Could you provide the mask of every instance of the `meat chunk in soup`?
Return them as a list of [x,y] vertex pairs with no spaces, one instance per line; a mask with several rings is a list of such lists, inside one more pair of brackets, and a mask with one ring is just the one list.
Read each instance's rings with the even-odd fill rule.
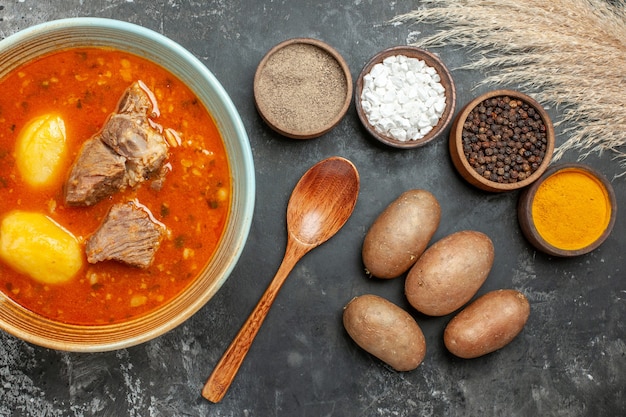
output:
[[[87,206],[92,205],[128,186],[133,187],[155,176],[162,178],[160,173],[168,156],[168,146],[159,126],[149,118],[158,115],[158,108],[152,94],[142,82],[138,80],[129,87],[120,100],[117,111],[109,117],[101,131],[87,142],[100,142],[82,148],[71,170],[65,186],[65,203],[74,206]],[[100,153],[89,155],[96,149],[101,153],[106,154],[106,158],[100,158]],[[119,168],[120,160],[123,165],[123,171],[121,181]],[[115,161],[115,169],[112,170],[112,161]]]
[[124,186],[126,174],[126,159],[116,153],[96,136],[85,142],[73,167],[72,172],[65,186],[67,203],[73,205],[92,205],[111,194],[113,190],[119,190]]
[[101,132],[102,140],[118,154],[126,158],[127,181],[129,186],[133,186],[149,178],[155,173],[159,171],[168,156],[168,147],[164,137],[149,117],[158,115],[158,110],[155,99],[151,98],[146,87],[138,83],[134,83],[125,93],[119,103],[117,113],[111,116]]
[[93,263],[108,260],[118,261],[131,266],[146,268],[152,264],[165,232],[165,227],[154,219],[148,209],[134,202],[114,204],[98,229],[88,240],[86,246],[86,253],[88,262]]
[[161,134],[148,126],[146,120],[138,117],[134,114],[116,114],[111,117],[102,132],[101,137],[103,142],[110,147],[119,155],[126,159],[126,181],[128,186],[134,186],[149,178],[160,169],[168,155],[168,150]]
[[158,107],[155,99],[152,93],[142,81],[137,81],[130,86],[123,94],[118,104],[117,113],[136,113],[145,114],[151,117],[157,117],[159,113]]

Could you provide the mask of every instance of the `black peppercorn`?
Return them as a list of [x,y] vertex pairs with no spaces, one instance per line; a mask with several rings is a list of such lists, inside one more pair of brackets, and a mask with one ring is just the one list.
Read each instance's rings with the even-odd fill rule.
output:
[[476,172],[491,181],[502,183],[512,183],[524,180],[539,168],[547,150],[547,140],[546,127],[538,112],[526,102],[506,96],[497,96],[484,101],[471,110],[463,126],[462,140],[465,157]]

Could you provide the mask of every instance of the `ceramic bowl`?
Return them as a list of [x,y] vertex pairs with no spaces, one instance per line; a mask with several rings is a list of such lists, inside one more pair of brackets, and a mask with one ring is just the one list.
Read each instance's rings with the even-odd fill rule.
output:
[[[543,174],[550,164],[555,144],[555,136],[553,124],[548,114],[538,102],[527,95],[517,91],[504,89],[487,92],[477,97],[463,107],[454,120],[449,136],[449,149],[452,161],[457,171],[467,182],[480,189],[491,192],[505,192],[520,189],[529,185],[538,179]],[[515,182],[499,182],[484,177],[471,165],[465,153],[465,145],[463,141],[464,126],[471,111],[485,101],[496,97],[507,97],[527,103],[540,117],[546,129],[546,148],[540,164],[527,176],[523,179]],[[516,154],[513,149],[511,156]]]
[[[586,165],[577,163],[565,163],[552,166],[544,173],[540,179],[527,188],[523,190],[518,201],[518,221],[523,234],[532,245],[539,250],[549,255],[560,257],[570,257],[579,256],[590,252],[599,247],[609,236],[613,228],[617,213],[617,206],[615,193],[609,181],[598,171]],[[575,186],[566,188],[562,185],[559,194],[559,198],[552,207],[545,204],[535,204],[535,200],[540,189],[548,181],[554,180],[557,175],[575,175],[582,179],[591,189]],[[578,233],[583,235],[585,221],[592,221],[600,226],[596,235],[590,235],[581,242],[575,242],[566,236]],[[574,218],[568,218],[566,213],[572,211],[564,209],[572,206],[574,198],[582,201],[585,206],[585,213],[576,213]],[[554,222],[558,223],[560,228],[568,229],[566,235],[557,230],[548,230],[539,217],[551,217]],[[603,202],[597,209],[592,211],[591,207],[597,205],[585,203],[583,199],[594,199]]]
[[257,68],[254,79],[254,92],[255,104],[259,114],[269,127],[281,135],[294,139],[310,139],[319,137],[333,129],[343,118],[351,103],[353,87],[352,77],[348,65],[339,52],[325,42],[310,38],[293,38],[282,42],[270,49],[262,59]]
[[70,18],[41,24],[21,31],[0,41],[0,78],[14,68],[43,54],[69,47],[110,47],[135,54],[158,63],[188,85],[213,116],[222,136],[228,156],[233,180],[232,201],[226,227],[217,251],[195,280],[173,300],[159,309],[144,316],[118,324],[91,326],[70,325],[53,321],[37,315],[15,303],[0,292],[0,328],[7,332],[28,342],[53,349],[86,352],[104,351],[124,348],[150,340],[176,327],[202,307],[224,284],[239,258],[248,236],[253,214],[255,187],[253,160],[247,135],[239,115],[230,98],[213,74],[192,54],[171,40],[153,31],[131,24],[109,19],[91,18]]
[[[358,116],[363,126],[370,135],[384,144],[393,147],[403,149],[415,148],[425,145],[441,135],[451,122],[456,106],[456,88],[452,77],[447,67],[438,56],[426,50],[411,46],[396,46],[384,50],[376,54],[366,63],[357,80],[355,88],[355,104]],[[376,129],[370,121],[363,108],[362,96],[364,85],[364,77],[369,74],[374,66],[393,56],[404,56],[424,61],[426,65],[435,69],[440,77],[440,83],[445,89],[446,106],[438,122],[429,133],[419,139],[411,140],[399,140]]]

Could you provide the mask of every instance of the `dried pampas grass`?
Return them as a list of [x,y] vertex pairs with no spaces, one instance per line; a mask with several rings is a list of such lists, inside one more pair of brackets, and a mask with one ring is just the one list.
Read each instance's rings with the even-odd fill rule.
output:
[[569,137],[557,149],[553,159],[558,160],[567,150],[577,150],[581,160],[593,152],[612,151],[626,172],[626,1],[619,0],[421,0],[422,8],[394,17],[393,23],[420,22],[444,25],[441,31],[417,40],[415,45],[427,48],[454,45],[470,48],[476,59],[462,68],[486,71],[486,78],[482,84],[516,85],[530,91],[539,102],[562,107],[562,122],[569,126],[562,131]]

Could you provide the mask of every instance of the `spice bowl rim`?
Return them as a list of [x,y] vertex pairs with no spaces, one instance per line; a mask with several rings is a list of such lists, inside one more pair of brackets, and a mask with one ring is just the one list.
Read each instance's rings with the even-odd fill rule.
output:
[[[548,168],[551,163],[556,141],[554,127],[550,116],[540,103],[528,95],[519,91],[510,89],[496,89],[480,94],[465,105],[460,111],[454,120],[449,136],[449,151],[454,167],[463,178],[472,185],[484,191],[495,192],[505,192],[522,189],[539,179]],[[513,183],[500,183],[489,180],[478,174],[468,161],[464,153],[462,135],[464,124],[470,112],[481,103],[489,98],[507,96],[521,100],[532,106],[540,115],[546,128],[547,148],[541,164],[530,176],[521,181]]]
[[[456,108],[457,96],[454,80],[448,68],[439,56],[425,49],[416,46],[406,45],[400,45],[387,48],[373,55],[362,69],[357,79],[355,89],[355,105],[357,113],[362,125],[371,136],[386,145],[401,149],[411,149],[423,146],[439,137],[451,123]],[[365,76],[370,73],[371,69],[386,58],[394,55],[404,55],[410,58],[416,58],[424,61],[429,66],[435,68],[445,89],[446,101],[446,107],[436,126],[425,136],[417,140],[401,141],[377,131],[369,121],[363,109],[361,96],[363,88],[363,81]]]
[[[351,72],[346,61],[340,53],[329,44],[319,39],[308,37],[298,37],[287,39],[273,46],[262,58],[256,69],[253,82],[253,91],[255,106],[259,114],[265,123],[276,132],[289,138],[296,139],[311,139],[319,137],[327,133],[337,126],[346,114],[352,102],[353,86],[353,82]],[[263,95],[258,86],[261,75],[268,61],[274,54],[282,49],[297,44],[312,45],[322,50],[333,58],[338,64],[346,80],[346,94],[344,98],[344,102],[338,113],[325,126],[313,131],[299,131],[282,127],[280,123],[264,112],[261,103],[263,99]]]
[[53,320],[32,312],[0,291],[0,329],[29,343],[56,350],[76,352],[103,352],[131,347],[153,339],[177,327],[203,307],[218,291],[231,274],[242,253],[249,234],[253,216],[256,186],[252,153],[246,131],[238,111],[219,81],[201,61],[177,43],[158,33],[134,24],[113,19],[89,17],[78,17],[55,20],[28,27],[0,41],[0,77],[47,53],[77,47],[111,47],[155,62],[177,77],[190,88],[211,114],[221,134],[228,157],[230,173],[233,179],[231,189],[232,197],[224,232],[212,257],[188,286],[172,300],[148,313],[123,322],[99,325],[76,325]]
[[[615,192],[611,184],[605,176],[597,170],[586,164],[570,162],[551,165],[541,177],[530,186],[522,191],[519,198],[517,208],[518,222],[523,235],[529,243],[537,249],[549,255],[563,258],[580,256],[588,253],[596,249],[610,236],[616,220],[617,214],[617,202]],[[543,182],[554,175],[560,172],[569,170],[576,171],[583,171],[588,175],[597,180],[603,187],[606,192],[611,212],[608,224],[602,234],[594,241],[588,245],[582,248],[573,250],[563,249],[555,246],[546,241],[539,233],[535,226],[532,214],[532,205],[537,191]]]

